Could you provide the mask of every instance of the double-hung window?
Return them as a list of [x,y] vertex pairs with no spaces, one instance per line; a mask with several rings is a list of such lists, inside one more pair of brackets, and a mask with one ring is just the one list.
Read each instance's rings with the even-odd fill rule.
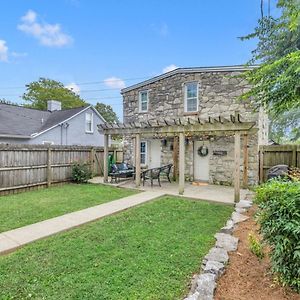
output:
[[197,112],[198,110],[198,82],[189,82],[191,83],[186,83],[184,87],[185,93],[185,104],[184,102],[185,108],[185,112]]
[[147,143],[144,141],[142,141],[140,145],[141,149],[140,147],[141,158],[140,162],[143,166],[144,165],[146,164],[147,152]]
[[147,112],[148,110],[149,95],[148,91],[141,91],[139,94],[139,112]]
[[86,113],[85,118],[85,131],[88,133],[93,133],[93,113]]

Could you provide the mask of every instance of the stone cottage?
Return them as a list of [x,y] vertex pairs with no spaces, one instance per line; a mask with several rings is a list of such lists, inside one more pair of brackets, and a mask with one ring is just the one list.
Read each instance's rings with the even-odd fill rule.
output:
[[[262,108],[254,112],[250,104],[239,100],[239,96],[249,89],[249,84],[243,79],[237,76],[251,68],[243,66],[226,66],[224,67],[211,67],[179,68],[126,88],[122,89],[124,114],[124,123],[145,122],[160,119],[193,118],[197,117],[211,120],[222,117],[228,118],[238,112],[245,122],[255,122],[256,130],[254,134],[241,137],[241,148],[247,148],[247,158],[242,156],[245,152],[241,151],[241,161],[245,163],[240,166],[242,179],[245,166],[247,166],[247,186],[258,182],[258,146],[268,142],[268,119]],[[207,182],[215,184],[232,185],[234,170],[234,135],[229,132],[222,136],[211,134],[185,135],[185,180]],[[142,138],[140,143],[141,165],[145,168],[153,168],[174,162],[174,156],[175,138],[153,135],[153,137]],[[133,143],[131,137],[125,137],[124,141],[125,149],[125,159],[133,164]]]

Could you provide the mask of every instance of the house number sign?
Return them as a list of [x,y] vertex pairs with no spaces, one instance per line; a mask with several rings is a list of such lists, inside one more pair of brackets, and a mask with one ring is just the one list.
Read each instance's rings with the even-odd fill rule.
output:
[[227,155],[227,151],[221,150],[215,150],[214,152],[213,150],[213,155],[219,156],[223,156]]

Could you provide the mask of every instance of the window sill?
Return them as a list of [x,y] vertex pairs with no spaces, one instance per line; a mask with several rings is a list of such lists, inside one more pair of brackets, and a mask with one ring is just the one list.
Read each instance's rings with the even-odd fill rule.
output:
[[139,111],[139,114],[147,114],[149,112],[147,111]]
[[183,115],[186,116],[192,116],[200,114],[199,113],[199,111],[194,111],[196,112],[184,112]]
[[85,131],[86,134],[93,134],[95,132],[91,131]]

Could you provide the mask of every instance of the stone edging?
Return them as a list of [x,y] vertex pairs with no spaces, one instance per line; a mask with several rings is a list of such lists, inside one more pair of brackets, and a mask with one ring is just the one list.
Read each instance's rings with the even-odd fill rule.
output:
[[229,259],[228,252],[236,251],[238,244],[238,238],[234,237],[232,234],[238,223],[242,222],[250,218],[242,214],[248,210],[252,205],[252,194],[248,193],[245,200],[242,200],[235,205],[235,210],[226,224],[220,231],[219,233],[215,234],[216,241],[215,245],[204,258],[202,263],[201,272],[193,278],[192,287],[188,296],[183,300],[214,300],[214,293],[217,283],[216,283],[218,279],[224,272]]

